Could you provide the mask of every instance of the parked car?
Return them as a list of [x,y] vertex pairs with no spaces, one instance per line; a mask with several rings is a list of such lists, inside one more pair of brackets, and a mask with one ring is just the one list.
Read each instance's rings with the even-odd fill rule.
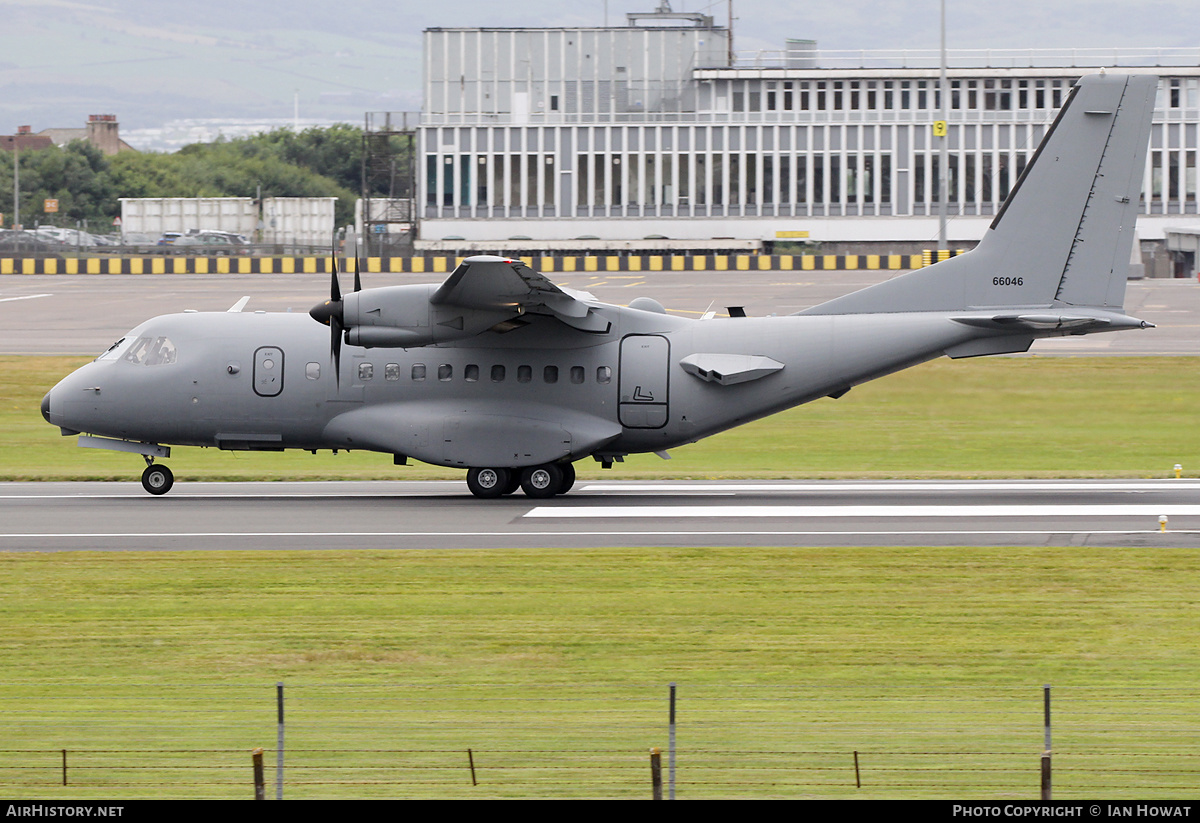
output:
[[230,232],[212,231],[201,231],[196,233],[178,236],[171,245],[175,247],[202,247],[215,254],[249,254],[249,242],[244,236]]
[[183,232],[171,231],[165,231],[157,241],[157,245],[173,245],[175,241],[183,235]]

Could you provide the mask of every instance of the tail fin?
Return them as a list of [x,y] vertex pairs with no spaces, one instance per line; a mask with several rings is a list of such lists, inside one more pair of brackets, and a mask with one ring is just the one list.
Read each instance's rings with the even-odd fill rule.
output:
[[1158,77],[1102,74],[1081,78],[976,250],[809,309],[801,314],[834,314],[1076,306],[1119,310],[1123,303]]

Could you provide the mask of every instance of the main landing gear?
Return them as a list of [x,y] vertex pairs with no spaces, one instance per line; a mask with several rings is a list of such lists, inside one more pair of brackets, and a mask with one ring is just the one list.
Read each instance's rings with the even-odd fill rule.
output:
[[544,499],[568,492],[574,484],[576,475],[573,465],[569,463],[549,463],[544,465],[522,468],[472,468],[467,473],[467,485],[472,494],[479,498],[492,499],[513,493],[520,487],[529,498]]
[[173,485],[174,479],[173,474],[169,468],[161,464],[148,463],[147,467],[142,474],[141,481],[144,489],[149,493],[155,495],[162,495],[167,493]]

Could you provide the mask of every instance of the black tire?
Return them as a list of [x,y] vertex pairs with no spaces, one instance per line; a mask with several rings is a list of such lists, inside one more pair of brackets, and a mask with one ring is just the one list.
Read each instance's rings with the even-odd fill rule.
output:
[[557,464],[562,473],[562,479],[556,494],[565,494],[572,488],[576,479],[576,472],[572,463],[568,463]]
[[509,479],[503,491],[504,496],[511,495],[521,488],[522,471],[515,469],[509,469]]
[[500,497],[509,483],[510,473],[507,468],[471,468],[467,475],[467,485],[472,494],[477,497],[487,499],[492,499]]
[[545,464],[538,466],[530,467],[523,470],[521,484],[523,490],[526,496],[537,499],[546,499],[556,495],[562,482],[562,469],[556,464]]
[[148,465],[141,477],[141,482],[145,491],[153,495],[164,495],[172,488],[174,480],[172,471],[164,465],[157,464]]

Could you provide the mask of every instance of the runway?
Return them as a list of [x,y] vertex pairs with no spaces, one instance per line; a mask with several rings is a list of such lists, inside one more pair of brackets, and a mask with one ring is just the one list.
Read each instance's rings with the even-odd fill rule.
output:
[[519,495],[495,501],[476,500],[458,482],[181,483],[166,497],[151,497],[137,483],[0,483],[0,549],[4,551],[52,551],[358,549],[371,550],[719,546],[953,546],[1200,547],[1200,481],[742,482],[580,482],[569,495],[542,502]]

